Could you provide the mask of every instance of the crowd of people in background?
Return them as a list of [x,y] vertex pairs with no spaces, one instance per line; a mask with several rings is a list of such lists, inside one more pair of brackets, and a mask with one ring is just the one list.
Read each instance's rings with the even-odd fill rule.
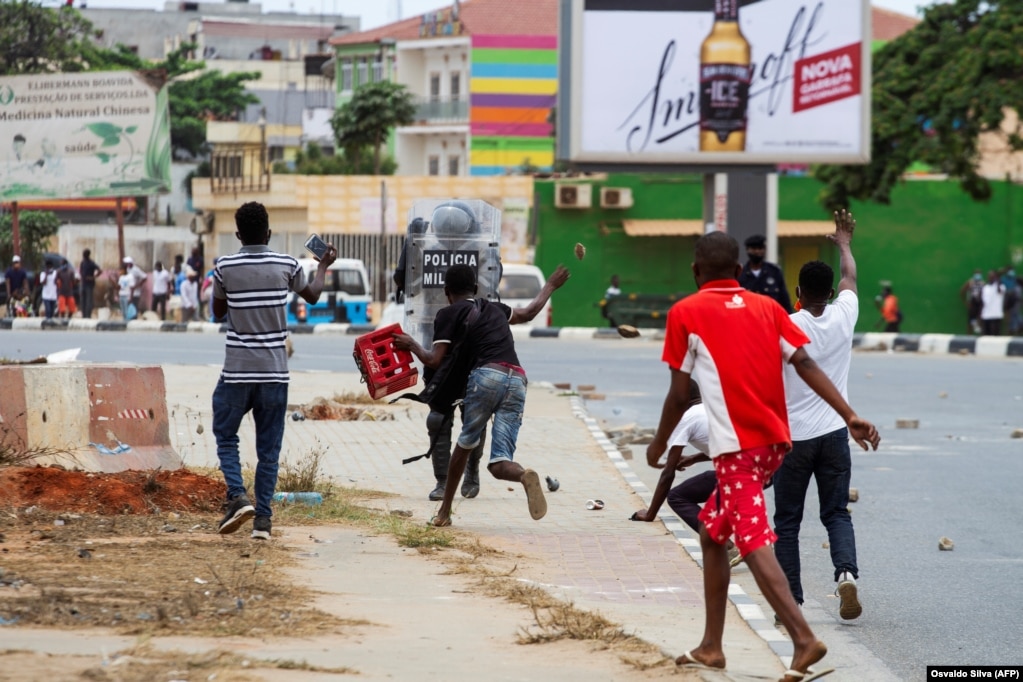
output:
[[[92,318],[98,307],[112,306],[127,321],[139,318],[150,308],[162,322],[169,318],[184,322],[203,320],[202,290],[211,287],[212,271],[204,273],[204,263],[200,248],[194,248],[186,262],[184,255],[175,255],[173,270],[165,269],[162,261],[156,261],[152,272],[147,272],[136,264],[132,256],[125,256],[116,271],[104,271],[92,258],[91,249],[85,249],[77,269],[67,258],[55,253],[44,254],[35,273],[25,268],[20,256],[15,255],[4,273],[3,288],[6,295],[6,307],[2,314],[7,317],[43,317],[47,319],[69,319],[78,315],[85,319]],[[97,289],[103,299],[97,304]]]
[[969,333],[979,335],[999,335],[1006,333],[1016,336],[1023,328],[1023,315],[1020,310],[1023,299],[1023,279],[1018,277],[1013,267],[1009,266],[999,270],[990,269],[985,276],[978,267],[960,289],[960,295],[967,312],[967,329]]

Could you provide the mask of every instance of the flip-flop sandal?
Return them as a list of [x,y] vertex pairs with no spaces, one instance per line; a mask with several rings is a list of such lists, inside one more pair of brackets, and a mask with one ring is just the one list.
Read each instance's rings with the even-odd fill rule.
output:
[[719,667],[709,666],[698,661],[692,654],[691,650],[685,652],[675,660],[676,667],[687,669],[714,671],[719,672],[725,670],[725,666]]
[[805,673],[792,669],[786,670],[780,682],[810,682],[835,672],[835,669],[832,668],[817,670],[811,668]]
[[450,516],[442,523],[438,524],[436,521],[438,515],[433,515],[430,519],[427,525],[431,527],[449,527],[453,524]]
[[531,517],[535,520],[540,520],[546,515],[547,509],[547,504],[543,493],[538,474],[533,470],[527,468],[524,472],[521,480],[526,493],[528,506]]

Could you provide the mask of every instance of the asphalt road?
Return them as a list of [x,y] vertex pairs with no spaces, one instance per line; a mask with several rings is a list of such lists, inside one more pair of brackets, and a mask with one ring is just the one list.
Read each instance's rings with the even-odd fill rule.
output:
[[[853,505],[861,575],[859,583],[865,615],[850,623],[839,622],[823,528],[816,518],[816,494],[811,488],[802,535],[803,576],[807,610],[837,657],[875,656],[901,680],[924,680],[926,665],[964,664],[1023,665],[1023,628],[1019,625],[1018,602],[1023,575],[1019,503],[1023,477],[1023,440],[1009,437],[1015,428],[1023,428],[1023,360],[880,353],[855,353],[850,378],[850,400],[861,415],[878,425],[883,440],[878,452],[854,454],[853,485],[860,490],[860,501]],[[592,415],[613,425],[655,426],[669,378],[657,343],[641,340],[580,341],[533,339],[516,344],[531,380],[591,384],[607,398],[587,403]],[[22,360],[71,347],[82,347],[81,361],[102,362],[220,364],[224,355],[222,335],[151,333],[43,332],[0,332],[0,356]],[[298,336],[291,365],[294,370],[354,370],[351,336]],[[659,473],[634,460],[634,469],[652,487]],[[895,420],[919,419],[919,429],[895,429]],[[954,552],[938,551],[938,539],[945,535],[955,542]],[[757,593],[749,573],[736,577],[749,594]]]

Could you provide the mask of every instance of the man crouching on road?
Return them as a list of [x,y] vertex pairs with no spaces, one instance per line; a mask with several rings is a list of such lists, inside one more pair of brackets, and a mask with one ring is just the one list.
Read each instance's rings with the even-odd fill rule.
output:
[[452,377],[448,380],[464,382],[465,387],[463,426],[450,460],[442,504],[431,522],[436,526],[451,526],[451,506],[469,454],[479,442],[482,430],[492,416],[491,449],[488,469],[495,478],[522,483],[525,489],[530,513],[534,521],[543,518],[547,509],[538,474],[512,461],[524,410],[527,380],[525,372],[519,365],[510,325],[532,320],[554,292],[568,280],[569,270],[560,265],[548,279],[541,291],[525,308],[512,309],[505,304],[475,298],[477,286],[475,271],[465,264],[450,267],[445,276],[445,294],[450,304],[438,311],[435,319],[433,348],[429,352],[407,334],[395,334],[395,348],[412,351],[427,367],[439,369],[443,361],[456,362],[449,350],[457,346],[462,365],[469,369],[468,377]]
[[837,411],[847,425],[851,436],[863,447],[878,445],[880,439],[874,426],[857,415],[803,347],[809,339],[773,299],[744,290],[739,284],[738,243],[724,232],[712,232],[697,240],[692,268],[699,291],[675,304],[668,313],[663,357],[672,375],[656,435],[647,450],[648,460],[664,451],[670,435],[689,405],[690,375],[699,382],[709,420],[709,451],[717,477],[717,487],[700,514],[706,606],[704,636],[699,646],[680,655],[676,665],[726,668],[722,642],[730,574],[725,544],[731,534],[763,593],[790,634],[794,647],[791,665],[781,682],[793,682],[806,676],[808,668],[826,655],[828,647],[818,640],[798,608],[771,546],[777,539],[768,522],[762,488],[791,447],[782,371],[783,361],[791,363],[803,381]]
[[[269,540],[271,535],[271,502],[276,484],[287,409],[289,374],[288,370],[286,305],[289,291],[294,291],[311,304],[317,301],[323,289],[326,271],[336,258],[336,250],[331,245],[319,263],[314,280],[307,284],[305,273],[293,256],[272,251],[268,246],[271,234],[267,212],[262,204],[250,202],[240,206],[235,215],[238,238],[243,245],[238,253],[219,258],[214,269],[212,311],[219,318],[226,316],[228,326],[224,367],[212,397],[213,427],[220,464],[227,486],[227,509],[217,531],[222,534],[233,533],[246,521],[255,516],[251,538]],[[257,463],[254,484],[255,508],[248,498],[241,474],[238,429],[244,416],[251,410],[255,426]]]

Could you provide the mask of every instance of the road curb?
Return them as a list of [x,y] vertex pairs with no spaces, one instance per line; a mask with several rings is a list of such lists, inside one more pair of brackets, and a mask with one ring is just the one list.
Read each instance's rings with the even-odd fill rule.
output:
[[[794,650],[792,642],[776,628],[756,601],[751,597],[736,582],[730,582],[728,590],[729,599],[741,617],[755,634],[761,638],[778,657],[783,666],[789,667]],[[635,473],[616,445],[608,438],[595,419],[589,415],[582,396],[570,396],[573,414],[583,421],[597,445],[601,448],[624,479],[648,506],[652,501],[652,492]],[[699,540],[687,526],[669,509],[665,511],[662,507],[657,517],[699,567],[703,569],[703,558]]]
[[[954,335],[937,333],[907,334],[884,332],[866,332],[854,334],[852,348],[864,351],[884,351],[929,354],[947,354],[974,355],[982,357],[1023,357],[1023,337]],[[64,320],[37,318],[0,318],[0,330],[17,330],[164,332],[227,333],[227,324],[204,322],[179,322],[135,320],[129,322],[74,319]],[[663,329],[639,329],[640,336],[634,339],[626,339],[620,336],[615,328],[597,327],[536,327],[515,324],[512,328],[514,339],[539,338],[578,340],[614,340],[624,342],[663,342],[665,333]],[[297,324],[288,326],[290,333],[298,335],[306,334],[356,336],[376,330],[376,325],[362,324],[323,323],[316,325]]]

